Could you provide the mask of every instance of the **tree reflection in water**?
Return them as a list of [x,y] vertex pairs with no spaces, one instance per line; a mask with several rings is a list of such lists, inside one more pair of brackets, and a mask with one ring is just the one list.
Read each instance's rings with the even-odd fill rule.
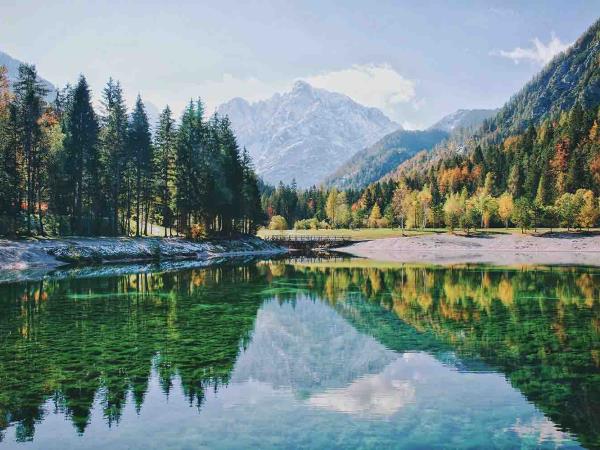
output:
[[[425,352],[461,371],[499,371],[559,427],[577,436],[583,446],[600,446],[600,272],[590,268],[500,268],[477,266],[438,267],[410,265],[387,266],[358,260],[340,261],[267,262],[222,266],[205,269],[96,278],[49,280],[0,286],[0,431],[14,424],[17,441],[33,440],[35,426],[48,414],[47,403],[70,418],[79,433],[84,433],[97,398],[102,406],[102,412],[108,426],[118,422],[129,397],[139,411],[144,401],[152,372],[157,373],[163,394],[167,396],[174,385],[180,385],[189,403],[201,409],[206,392],[229,382],[235,362],[251,341],[256,317],[265,300],[276,299],[279,303],[292,302],[302,296],[327,304],[357,331],[372,336],[392,352]],[[328,404],[338,393],[326,397],[322,394],[311,396],[312,403]],[[352,383],[347,389],[359,389]]]

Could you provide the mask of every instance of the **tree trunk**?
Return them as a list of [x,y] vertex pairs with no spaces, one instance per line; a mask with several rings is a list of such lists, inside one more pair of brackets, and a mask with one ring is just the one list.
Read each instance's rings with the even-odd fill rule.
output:
[[[148,236],[148,226],[149,216],[150,210],[149,203],[146,199],[144,207],[145,211],[144,218],[144,235]],[[147,192],[145,192],[145,196],[147,199]]]
[[39,198],[39,193],[38,196],[38,217],[40,234],[45,237],[45,233],[43,224],[42,213],[41,202]]
[[[112,197],[113,204],[112,219],[112,231],[115,236],[119,234],[119,218],[118,209],[119,203],[118,199],[119,197],[119,181],[117,180],[113,188]],[[119,177],[118,173],[113,176]]]
[[30,154],[30,150],[28,150],[27,161],[27,191],[26,198],[27,196],[27,229],[28,235],[31,235],[31,208],[32,204],[31,191],[31,169]]
[[140,187],[141,181],[139,176],[139,174],[137,178],[136,189],[136,237],[140,237]]

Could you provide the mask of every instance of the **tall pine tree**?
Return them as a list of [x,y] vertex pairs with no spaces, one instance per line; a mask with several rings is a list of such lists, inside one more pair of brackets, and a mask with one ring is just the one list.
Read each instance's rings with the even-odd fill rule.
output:
[[14,123],[15,108],[12,103],[12,95],[9,88],[8,71],[5,66],[0,66],[0,221],[0,234],[4,234],[12,236],[16,235],[17,223],[20,207],[20,178],[17,163],[18,159],[17,154],[17,146]]
[[40,120],[44,110],[44,102],[43,98],[47,91],[38,79],[36,70],[34,65],[21,64],[19,68],[18,78],[13,87],[15,95],[13,106],[12,120],[17,140],[16,144],[21,154],[17,161],[22,160],[25,186],[24,190],[26,206],[26,219],[27,233],[31,235],[32,219],[36,202],[36,187],[38,183],[39,170],[43,162],[41,156],[41,148],[42,132]]
[[131,169],[135,182],[134,188],[135,192],[136,230],[135,232],[136,236],[140,236],[142,232],[147,235],[147,227],[149,218],[150,202],[152,194],[153,158],[151,138],[148,120],[141,97],[138,95],[129,126],[129,149]]
[[176,134],[175,123],[168,105],[160,115],[159,121],[156,132],[155,145],[156,187],[157,195],[157,203],[156,208],[160,217],[162,225],[164,229],[164,235],[166,238],[168,229],[170,230],[173,225],[174,216],[173,209],[175,197],[175,187],[176,141]]
[[69,203],[72,221],[71,231],[81,234],[99,233],[99,215],[102,208],[102,195],[99,179],[99,165],[100,161],[98,143],[99,124],[91,103],[90,91],[85,76],[80,76],[78,83],[69,95],[63,128],[65,136],[64,141],[64,150],[66,157],[66,175],[72,190]]
[[105,111],[102,121],[103,128],[101,134],[102,155],[104,172],[102,177],[107,199],[107,214],[110,220],[111,234],[116,235],[125,230],[125,219],[119,220],[119,212],[123,207],[126,196],[124,178],[127,160],[127,130],[128,124],[126,107],[121,86],[111,78],[103,91],[103,106]]

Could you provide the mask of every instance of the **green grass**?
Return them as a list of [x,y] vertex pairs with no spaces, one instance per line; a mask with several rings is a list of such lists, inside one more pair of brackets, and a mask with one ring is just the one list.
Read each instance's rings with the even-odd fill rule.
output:
[[[402,230],[398,228],[364,228],[360,229],[334,229],[312,230],[296,230],[276,231],[264,229],[259,230],[258,237],[276,236],[282,234],[286,235],[309,236],[347,236],[357,240],[366,240],[396,237],[402,236]],[[433,234],[447,231],[444,229],[428,229],[424,230],[405,230],[404,236],[412,236],[426,234]]]
[[[353,239],[360,240],[370,240],[386,238],[398,237],[402,236],[402,230],[398,228],[363,228],[359,229],[333,229],[311,230],[294,230],[276,231],[265,229],[259,230],[258,235],[260,237],[277,236],[282,234],[286,235],[307,236],[347,236]],[[521,234],[520,228],[491,228],[486,230],[471,231],[469,235],[494,234]],[[430,235],[449,232],[446,228],[429,228],[425,229],[404,230],[404,236]],[[552,231],[548,228],[538,228],[536,232],[532,230],[525,231],[528,234],[544,234]],[[566,228],[553,228],[552,232],[567,232]],[[600,230],[596,228],[589,231],[597,234]],[[464,234],[463,230],[456,230],[455,234]],[[588,232],[588,230],[582,232]]]

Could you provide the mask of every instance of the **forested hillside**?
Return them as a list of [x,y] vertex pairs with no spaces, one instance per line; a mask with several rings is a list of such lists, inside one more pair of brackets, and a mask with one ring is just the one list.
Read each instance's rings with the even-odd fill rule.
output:
[[[598,108],[600,101],[600,22],[596,22],[570,49],[554,58],[543,70],[505,105],[495,117],[488,121],[461,145],[452,142],[442,145],[429,155],[421,154],[399,166],[393,177],[401,188],[409,191],[426,189],[432,192],[432,205],[438,205],[439,223],[444,215],[444,205],[459,212],[455,216],[467,217],[470,210],[489,221],[495,218],[500,222],[578,225],[595,226],[598,217],[596,196],[600,193],[600,143],[598,129],[600,119]],[[578,214],[587,207],[587,220]],[[499,199],[507,211],[500,214]],[[512,213],[517,205],[519,213],[513,218]]]
[[[357,195],[344,193],[342,199],[348,203],[349,219],[345,222],[357,226],[386,226],[393,224],[424,227],[445,225],[451,228],[514,224],[523,228],[539,226],[591,227],[597,225],[600,214],[598,198],[600,191],[600,20],[584,33],[570,49],[554,58],[543,70],[505,105],[493,119],[487,120],[476,132],[453,136],[430,152],[421,152],[399,166],[393,174],[369,186]],[[341,197],[336,191],[327,196],[333,202]],[[350,197],[359,199],[348,202]]]
[[351,188],[362,188],[386,175],[400,164],[422,150],[429,150],[450,135],[446,131],[435,129],[423,131],[417,131],[399,130],[389,134],[370,147],[366,148],[355,155],[326,180],[327,185],[342,189]]
[[528,126],[537,124],[544,119],[555,117],[562,112],[570,110],[577,102],[583,110],[594,109],[600,102],[600,21],[596,21],[566,52],[557,55],[550,63],[504,106],[496,116],[483,127],[483,133],[499,134],[501,137],[524,132]]
[[450,133],[460,129],[473,129],[479,127],[486,119],[490,119],[498,113],[499,109],[460,109],[444,117],[427,129],[432,130],[443,130]]
[[132,112],[127,111],[120,84],[110,79],[102,93],[102,110],[99,115],[93,108],[90,90],[83,75],[76,84],[59,91],[51,103],[45,102],[46,86],[38,77],[34,66],[20,65],[16,81],[10,87],[6,68],[0,66],[0,235],[147,235],[154,224],[164,227],[165,237],[171,229],[192,237],[213,233],[253,232],[261,218],[258,184],[247,153],[240,151],[228,119],[215,116],[205,121],[202,101],[191,101],[177,124],[168,106],[162,111],[153,140],[144,104],[139,96]]

